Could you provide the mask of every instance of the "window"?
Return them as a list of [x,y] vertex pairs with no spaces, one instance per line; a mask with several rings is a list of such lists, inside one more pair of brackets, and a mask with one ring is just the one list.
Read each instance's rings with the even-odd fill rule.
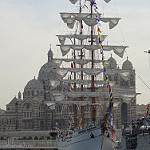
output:
[[39,96],[39,91],[37,91],[37,96]]
[[26,109],[29,109],[30,108],[30,104],[28,102],[26,105]]
[[34,96],[34,91],[32,91],[32,96]]
[[29,92],[28,90],[27,95],[30,96],[30,91]]

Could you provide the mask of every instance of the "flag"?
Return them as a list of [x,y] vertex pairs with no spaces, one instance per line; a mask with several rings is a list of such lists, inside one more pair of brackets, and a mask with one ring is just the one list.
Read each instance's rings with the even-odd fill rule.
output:
[[112,103],[111,105],[111,124],[112,134],[112,138],[113,136],[113,118],[112,107]]

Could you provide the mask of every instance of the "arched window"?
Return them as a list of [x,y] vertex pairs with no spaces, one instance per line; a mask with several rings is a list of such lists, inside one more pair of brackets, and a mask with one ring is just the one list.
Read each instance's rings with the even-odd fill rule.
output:
[[32,96],[34,96],[34,91],[32,91]]
[[39,91],[37,89],[37,96],[39,96]]
[[30,96],[30,91],[27,91],[27,95]]
[[121,118],[122,126],[123,124],[126,128],[127,126],[127,104],[126,103],[122,103],[121,108]]

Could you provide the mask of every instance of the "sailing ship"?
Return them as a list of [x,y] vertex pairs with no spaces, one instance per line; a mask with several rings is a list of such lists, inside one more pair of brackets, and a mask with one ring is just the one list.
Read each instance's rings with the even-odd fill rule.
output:
[[[111,69],[107,69],[107,65],[111,65],[110,60],[105,60],[103,51],[113,51],[117,55],[122,58],[125,50],[127,46],[106,45],[102,45],[102,44],[106,37],[106,35],[102,35],[99,27],[98,26],[99,22],[109,23],[109,29],[113,28],[119,23],[120,18],[105,18],[97,11],[97,7],[96,0],[85,0],[83,3],[82,0],[68,0],[73,4],[79,3],[79,12],[75,13],[70,13],[66,12],[60,13],[62,20],[66,23],[68,28],[72,29],[76,26],[75,34],[57,35],[60,43],[59,45],[63,58],[56,58],[51,60],[59,65],[62,61],[67,63],[62,67],[56,69],[57,74],[60,74],[52,81],[55,88],[60,82],[67,86],[65,87],[62,92],[53,91],[53,96],[56,102],[65,105],[73,105],[74,109],[73,114],[68,113],[69,120],[70,126],[68,130],[65,134],[60,131],[58,142],[58,150],[96,150],[103,149],[111,150],[116,147],[114,131],[113,126],[113,107],[119,105],[119,98],[127,96],[128,98],[136,96],[134,92],[128,93],[112,93],[111,85],[114,83],[110,81],[108,75],[115,74],[119,74],[122,78],[127,79],[130,73],[130,70]],[[83,7],[90,8],[88,12],[83,12]],[[108,3],[112,0],[103,0]],[[104,110],[98,114],[99,109]],[[67,65],[70,61],[71,66]],[[103,56],[101,61],[100,56]],[[88,123],[91,122],[91,125]],[[79,112],[81,113],[79,116]]]

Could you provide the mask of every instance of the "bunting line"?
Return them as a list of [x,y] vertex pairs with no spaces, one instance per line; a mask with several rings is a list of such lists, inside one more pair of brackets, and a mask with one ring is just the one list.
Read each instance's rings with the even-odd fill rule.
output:
[[[112,139],[114,135],[113,132],[113,110],[112,109],[113,105],[112,104],[113,100],[113,96],[112,89],[109,82],[109,78],[107,72],[104,59],[104,55],[102,42],[101,38],[102,39],[101,31],[99,26],[100,24],[100,19],[99,21],[98,16],[96,16],[96,19],[98,27],[97,33],[98,31],[98,37],[100,48],[100,53],[102,56],[102,62],[104,71],[105,79],[108,90],[109,88],[109,93],[111,108],[111,123],[112,137]],[[93,6],[96,8],[94,9],[97,14],[101,14],[97,11],[98,8],[96,3],[95,0],[93,0]]]
[[147,118],[150,112],[149,113],[150,105],[150,104],[148,104],[146,109],[145,114],[146,118]]

